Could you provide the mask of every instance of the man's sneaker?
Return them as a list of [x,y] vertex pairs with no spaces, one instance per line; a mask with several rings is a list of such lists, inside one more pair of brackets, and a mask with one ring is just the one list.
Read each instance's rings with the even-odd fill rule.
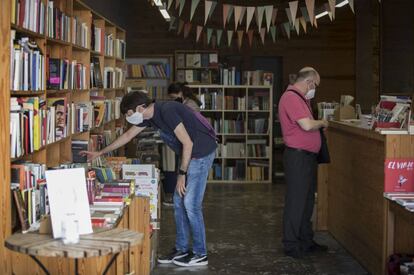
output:
[[185,267],[198,266],[203,266],[208,265],[208,259],[207,255],[201,256],[203,255],[196,255],[192,253],[189,253],[189,255],[185,257],[173,260],[173,263],[179,266]]
[[306,253],[319,252],[324,252],[328,251],[328,246],[322,245],[319,244],[313,241],[312,240],[312,244],[304,249],[304,250]]
[[187,256],[190,254],[187,252],[182,252],[174,248],[172,252],[170,254],[163,256],[159,257],[157,261],[161,264],[167,264],[172,263],[175,259],[179,259]]

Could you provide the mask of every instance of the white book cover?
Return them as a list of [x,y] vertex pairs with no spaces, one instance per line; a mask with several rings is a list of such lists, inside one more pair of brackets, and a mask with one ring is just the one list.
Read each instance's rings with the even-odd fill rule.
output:
[[75,168],[73,169],[68,169],[50,170],[46,171],[46,176],[51,216],[53,233],[54,238],[62,238],[62,224],[68,215],[73,215],[78,222],[79,235],[93,233],[92,228],[89,204],[86,187],[85,168]]

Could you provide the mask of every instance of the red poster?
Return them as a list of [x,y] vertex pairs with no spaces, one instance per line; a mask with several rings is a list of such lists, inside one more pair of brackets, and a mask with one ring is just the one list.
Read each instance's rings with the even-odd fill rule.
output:
[[414,158],[396,158],[394,159],[387,159],[385,162],[385,173],[384,192],[414,192]]

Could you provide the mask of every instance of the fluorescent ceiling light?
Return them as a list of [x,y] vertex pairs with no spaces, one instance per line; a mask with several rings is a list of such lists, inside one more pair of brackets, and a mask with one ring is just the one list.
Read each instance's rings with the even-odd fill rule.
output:
[[160,0],[153,0],[154,4],[159,7],[162,7],[163,5],[162,1]]
[[329,12],[325,11],[321,13],[316,15],[315,18],[318,19],[329,14],[327,13]]
[[349,1],[347,0],[345,0],[341,2],[336,5],[336,7],[339,7],[337,8],[342,7],[346,5],[349,4]]
[[171,18],[166,9],[159,9],[160,12],[166,21],[170,21]]

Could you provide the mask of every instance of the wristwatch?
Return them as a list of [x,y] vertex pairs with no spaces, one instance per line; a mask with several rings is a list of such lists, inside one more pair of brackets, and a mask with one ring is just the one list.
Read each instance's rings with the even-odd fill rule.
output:
[[181,169],[179,169],[178,174],[181,175],[185,175],[186,177],[187,173],[187,172]]

